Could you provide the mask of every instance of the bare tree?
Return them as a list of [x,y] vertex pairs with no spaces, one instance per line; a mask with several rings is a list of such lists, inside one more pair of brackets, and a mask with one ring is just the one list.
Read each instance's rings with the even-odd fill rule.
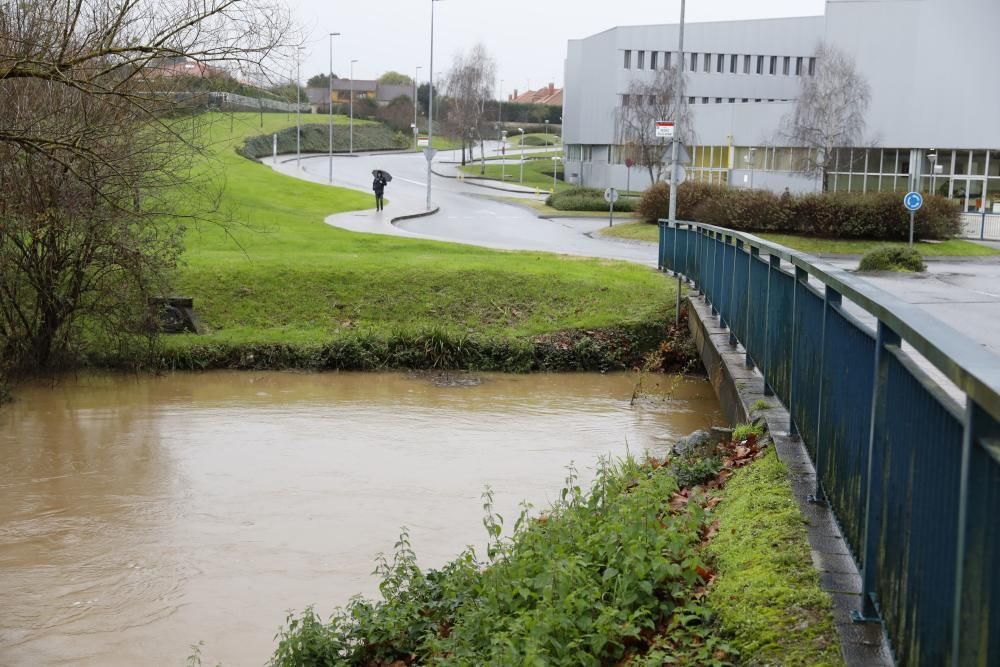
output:
[[465,154],[466,138],[468,137],[471,160],[472,141],[478,141],[484,156],[485,133],[494,122],[485,115],[487,103],[493,96],[494,85],[496,78],[496,62],[481,43],[473,47],[468,54],[457,54],[447,78],[446,91],[449,101],[448,123],[454,133],[462,139],[462,163],[465,164]]
[[149,299],[167,294],[167,278],[178,257],[185,223],[205,219],[217,204],[220,184],[208,170],[193,167],[209,136],[204,127],[211,118],[197,115],[175,95],[178,80],[191,74],[233,73],[265,83],[273,73],[287,71],[279,51],[291,32],[286,12],[257,0],[57,0],[39,1],[0,0],[0,211],[0,365],[30,370],[50,366],[74,355],[82,343],[127,346],[151,333]]
[[800,165],[802,172],[820,178],[824,192],[828,186],[828,174],[832,168],[837,149],[863,146],[866,130],[866,116],[871,100],[871,90],[866,78],[857,70],[852,58],[835,47],[822,43],[815,53],[816,67],[814,75],[803,77],[802,88],[794,109],[782,122],[782,133],[785,140],[793,146],[809,149],[808,156]]
[[[651,181],[655,183],[663,178],[665,165],[669,159],[670,140],[656,136],[656,121],[674,121],[682,132],[681,140],[688,144],[693,138],[690,109],[683,97],[685,79],[680,67],[658,70],[650,81],[637,79],[632,81],[622,99],[616,115],[616,131],[618,144],[626,147],[628,156],[637,166],[647,169]],[[677,104],[677,86],[681,87],[682,104]]]

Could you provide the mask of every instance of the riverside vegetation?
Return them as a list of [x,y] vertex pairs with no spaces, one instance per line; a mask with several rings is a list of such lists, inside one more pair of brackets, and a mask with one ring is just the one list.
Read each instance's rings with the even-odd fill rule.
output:
[[439,570],[420,570],[404,529],[391,557],[379,557],[375,573],[381,577],[379,602],[356,598],[325,621],[311,608],[288,617],[271,662],[274,667],[452,665],[667,665],[715,666],[738,664],[841,665],[828,597],[819,589],[817,573],[812,569],[801,516],[790,494],[786,473],[758,426],[746,425],[740,433],[742,440],[705,444],[674,457],[601,461],[589,491],[582,490],[572,469],[556,503],[537,516],[524,507],[509,536],[504,536],[505,519],[493,511],[491,491],[484,493],[484,526],[489,540],[485,555],[470,549]]

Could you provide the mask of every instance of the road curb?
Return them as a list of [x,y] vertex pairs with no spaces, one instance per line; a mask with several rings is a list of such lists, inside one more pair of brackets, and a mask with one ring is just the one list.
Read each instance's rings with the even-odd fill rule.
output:
[[417,213],[401,215],[390,219],[390,224],[395,226],[397,222],[431,216],[439,212],[441,207],[435,206],[432,210]]

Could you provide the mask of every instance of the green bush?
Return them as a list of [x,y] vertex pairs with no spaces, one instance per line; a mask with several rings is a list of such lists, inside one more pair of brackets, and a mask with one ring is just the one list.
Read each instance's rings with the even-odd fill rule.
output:
[[[695,183],[683,183],[678,190],[678,219],[694,221],[746,232],[778,232],[830,238],[902,241],[909,237],[909,212],[903,207],[899,193],[821,193],[797,196],[777,195],[769,191],[738,189]],[[946,198],[929,194],[915,220],[915,237],[922,239],[946,239],[955,236],[961,227],[958,209]],[[668,217],[669,184],[659,183],[646,190],[636,208],[647,223]]]
[[884,271],[921,272],[925,271],[926,267],[920,254],[914,248],[895,246],[884,246],[870,251],[864,255],[859,265],[859,271]]
[[[728,190],[724,187],[697,182],[685,182],[678,187],[677,216],[678,220],[696,221],[696,211],[704,202],[723,195]],[[670,187],[668,183],[658,182],[646,190],[640,199],[636,209],[642,218],[648,222],[654,223],[661,219],[668,219],[669,207]]]
[[523,143],[526,146],[551,146],[559,143],[559,138],[555,135],[549,134],[548,136],[526,135]]
[[[547,205],[558,210],[569,211],[609,211],[609,204],[604,198],[604,190],[585,187],[576,187],[549,195],[546,201]],[[634,198],[621,197],[615,204],[615,211],[626,212],[633,212],[638,201]]]

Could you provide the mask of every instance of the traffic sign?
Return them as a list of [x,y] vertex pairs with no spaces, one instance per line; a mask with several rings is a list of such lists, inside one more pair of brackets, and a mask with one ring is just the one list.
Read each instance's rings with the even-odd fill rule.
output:
[[429,140],[427,136],[419,136],[418,139],[418,146],[421,147],[425,147],[429,145]]
[[427,148],[424,148],[423,153],[427,161],[430,162],[432,161],[437,152],[437,150],[428,146]]
[[606,188],[604,195],[605,200],[610,203],[614,203],[618,201],[619,195],[615,188]]
[[904,206],[909,210],[914,212],[920,209],[923,204],[923,198],[921,194],[917,192],[908,192],[903,199]]
[[656,138],[674,138],[675,129],[675,125],[673,121],[655,121],[656,131]]

